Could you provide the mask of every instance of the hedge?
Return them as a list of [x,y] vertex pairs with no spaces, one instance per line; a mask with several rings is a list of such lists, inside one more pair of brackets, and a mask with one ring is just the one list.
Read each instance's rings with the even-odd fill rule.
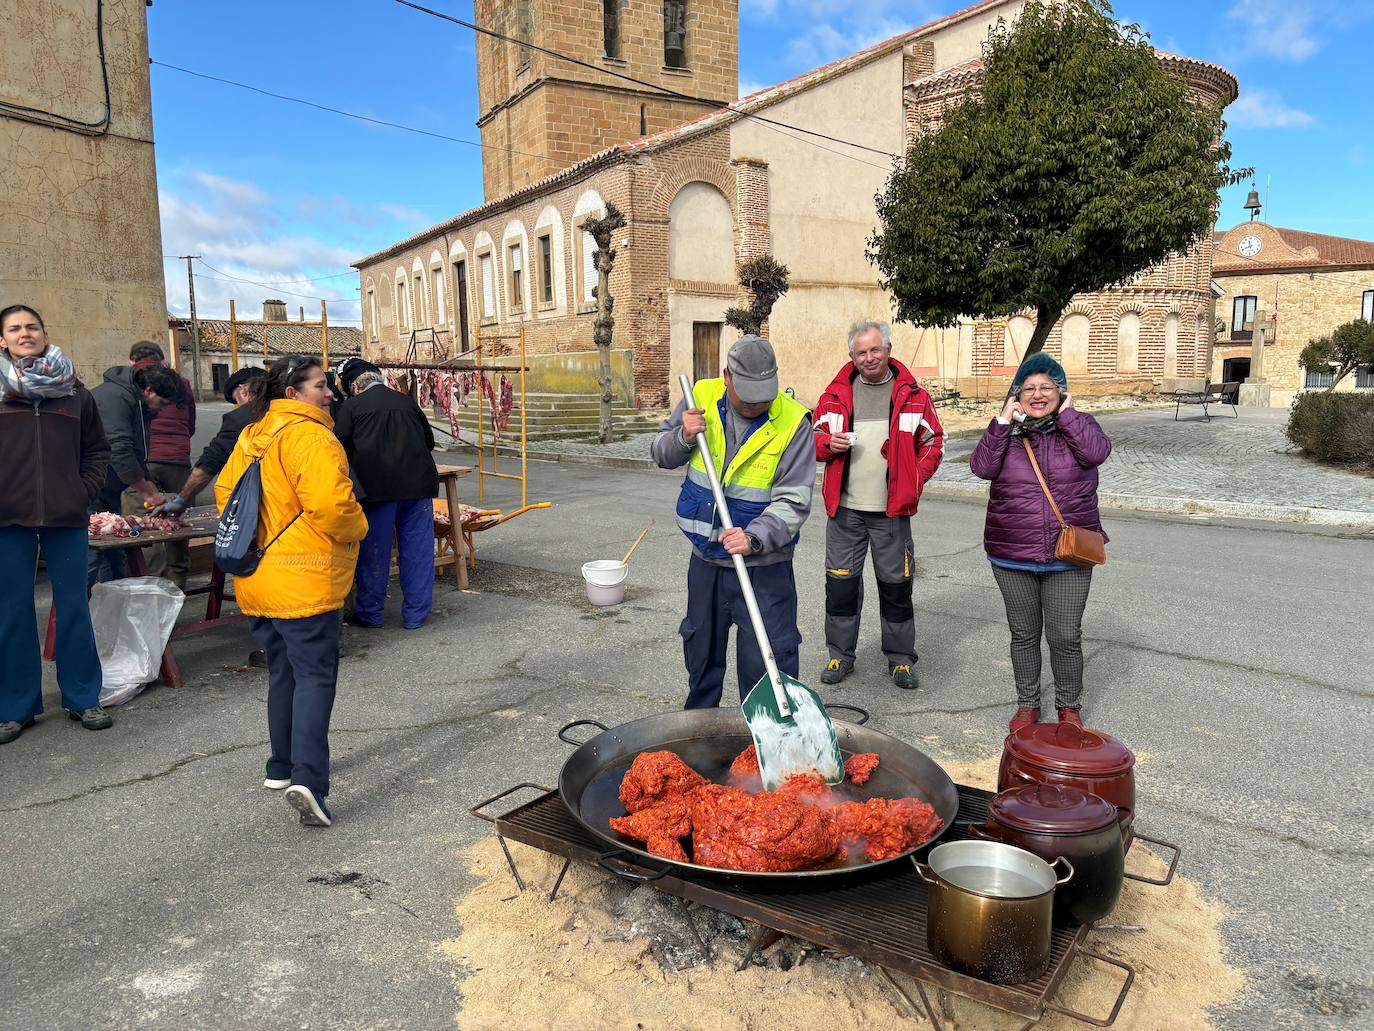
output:
[[1374,472],[1374,394],[1366,393],[1304,392],[1295,397],[1286,430],[1289,439],[1313,458]]

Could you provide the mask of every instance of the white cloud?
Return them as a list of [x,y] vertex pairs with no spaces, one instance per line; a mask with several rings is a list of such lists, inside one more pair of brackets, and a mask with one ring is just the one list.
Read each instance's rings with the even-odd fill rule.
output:
[[738,88],[738,93],[740,97],[746,97],[766,88],[769,84],[765,84],[755,80],[745,79],[741,79]]
[[[305,304],[308,317],[318,317],[320,297],[329,302],[331,319],[342,323],[360,317],[354,276],[338,276],[359,253],[358,249],[305,232],[282,228],[279,212],[310,210],[312,203],[282,204],[256,185],[197,169],[186,176],[190,187],[178,193],[166,188],[160,192],[163,251],[167,255],[197,254],[204,260],[195,264],[197,309],[205,317],[227,317],[229,299],[235,299],[238,311],[246,318],[257,317],[263,298],[280,297],[288,302],[288,311]],[[168,304],[173,313],[185,314],[190,310],[183,265],[168,261],[165,267]],[[322,203],[337,215],[349,202],[339,199],[339,203]],[[395,215],[378,212],[373,221],[388,222]],[[322,209],[311,222],[329,225]],[[305,283],[315,277],[333,277]]]
[[1295,62],[1301,62],[1314,55],[1322,46],[1313,28],[1319,14],[1311,0],[1235,0],[1225,13],[1228,21],[1235,23],[1241,33],[1245,49],[1255,54]]
[[794,75],[848,55],[925,23],[946,12],[947,4],[924,0],[913,3],[896,0],[747,0],[742,5],[741,17],[766,21],[776,26],[774,37],[777,49],[784,53]]
[[1226,118],[1230,125],[1243,128],[1305,128],[1316,124],[1316,119],[1306,111],[1286,105],[1274,90],[1256,89],[1242,94],[1240,98],[1227,109]]

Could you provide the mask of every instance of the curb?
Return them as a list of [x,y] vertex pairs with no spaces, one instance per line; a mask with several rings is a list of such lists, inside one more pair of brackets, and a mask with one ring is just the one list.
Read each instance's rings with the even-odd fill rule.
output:
[[[1374,512],[1170,497],[1099,491],[1099,506],[1108,509],[1191,516],[1214,516],[1306,525],[1366,528],[1374,527]],[[661,470],[651,459],[554,452],[526,452],[529,460],[674,474],[675,470]],[[926,484],[924,494],[942,497],[985,500],[988,492],[987,484],[947,482],[937,479]]]

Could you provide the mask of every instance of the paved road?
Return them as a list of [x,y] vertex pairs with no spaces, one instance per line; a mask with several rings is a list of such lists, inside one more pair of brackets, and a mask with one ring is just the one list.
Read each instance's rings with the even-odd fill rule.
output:
[[[0,914],[0,1028],[452,1028],[462,977],[433,948],[455,933],[454,901],[469,886],[460,851],[486,831],[464,811],[471,802],[521,780],[552,782],[567,750],[553,736],[563,722],[588,715],[612,723],[677,707],[684,692],[677,625],[684,608],[685,547],[670,523],[675,482],[661,475],[537,463],[532,498],[559,502],[479,537],[478,595],[441,590],[433,624],[414,634],[398,628],[349,632],[333,732],[337,826],[326,832],[300,828],[280,797],[259,787],[266,750],[264,673],[225,671],[251,647],[247,633],[233,628],[179,647],[190,686],[179,692],[154,687],[118,714],[114,730],[94,735],[53,714],[0,753],[0,860],[6,899]],[[1223,927],[1228,957],[1251,975],[1251,991],[1218,1018],[1224,1028],[1369,1026],[1374,1014],[1368,929],[1374,922],[1374,815],[1369,753],[1373,538],[1358,535],[1111,514],[1112,564],[1098,573],[1087,619],[1087,716],[1148,756],[1140,781],[1142,824],[1186,848],[1185,871],[1230,913]],[[948,755],[973,760],[996,754],[1011,705],[1004,616],[977,541],[983,512],[972,502],[929,499],[918,519],[922,691],[898,692],[884,680],[871,610],[863,630],[861,670],[835,694],[874,709],[879,728],[912,741],[934,735]],[[618,609],[592,611],[582,599],[578,568],[585,559],[620,555],[650,518],[658,521],[633,561],[630,598]],[[823,663],[820,524],[811,523],[800,546],[804,675]],[[504,483],[488,499],[510,501]]]

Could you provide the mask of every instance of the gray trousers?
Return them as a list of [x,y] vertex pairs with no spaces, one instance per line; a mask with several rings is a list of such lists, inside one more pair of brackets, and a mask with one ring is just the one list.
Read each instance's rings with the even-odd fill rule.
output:
[[826,535],[826,638],[829,657],[853,663],[858,641],[863,594],[863,571],[868,552],[872,552],[875,578],[878,586],[882,649],[890,665],[910,665],[917,661],[915,624],[912,600],[913,549],[910,517],[889,517],[883,513],[862,512],[839,506],[835,516],[828,521]]
[[1041,703],[1042,634],[1049,646],[1051,666],[1055,681],[1055,708],[1079,708],[1083,684],[1083,660],[1081,642],[1081,623],[1091,583],[1092,568],[1077,568],[1057,572],[1039,573],[993,566],[993,575],[1003,596],[1011,638],[1010,654],[1019,706],[1039,707]]

